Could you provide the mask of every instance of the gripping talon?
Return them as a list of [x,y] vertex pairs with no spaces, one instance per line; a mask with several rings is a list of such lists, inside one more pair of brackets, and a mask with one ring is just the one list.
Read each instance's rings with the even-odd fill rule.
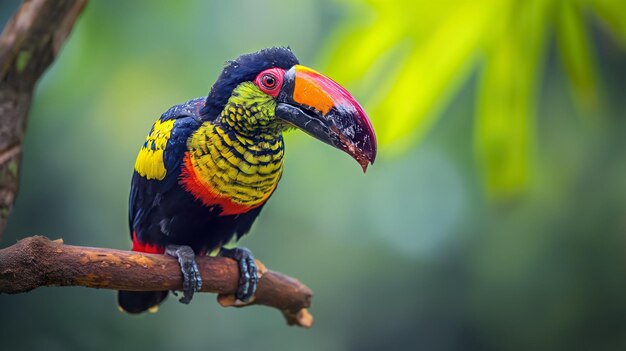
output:
[[258,270],[254,258],[249,250],[245,248],[223,249],[219,252],[221,256],[235,259],[238,263],[239,269],[240,271],[239,286],[235,295],[237,299],[243,302],[248,302],[252,297],[256,291],[258,280]]
[[178,300],[182,303],[189,304],[192,299],[195,291],[200,291],[202,285],[202,281],[195,259],[195,253],[189,246],[169,245],[166,248],[165,253],[170,256],[177,258],[180,265],[183,278],[183,296]]

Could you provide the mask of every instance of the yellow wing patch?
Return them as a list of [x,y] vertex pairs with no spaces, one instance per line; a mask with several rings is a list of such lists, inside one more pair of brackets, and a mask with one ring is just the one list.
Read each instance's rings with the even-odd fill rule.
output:
[[143,177],[149,180],[154,179],[161,180],[165,178],[167,171],[164,164],[163,154],[172,131],[175,120],[174,119],[163,122],[157,120],[154,125],[151,134],[147,136],[145,144],[140,150],[135,163],[135,170]]

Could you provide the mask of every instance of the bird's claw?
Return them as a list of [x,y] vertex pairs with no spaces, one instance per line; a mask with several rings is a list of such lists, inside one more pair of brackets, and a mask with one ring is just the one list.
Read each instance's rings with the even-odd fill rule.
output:
[[192,299],[195,291],[200,291],[202,284],[202,280],[195,259],[195,253],[189,246],[173,245],[168,245],[165,252],[166,254],[177,258],[180,265],[183,276],[183,296],[178,300],[182,303],[189,304]]
[[248,302],[256,292],[259,277],[258,276],[258,269],[254,258],[250,250],[243,248],[225,249],[223,248],[220,253],[221,256],[232,258],[238,262],[239,270],[240,274],[239,279],[239,285],[235,297],[242,302]]

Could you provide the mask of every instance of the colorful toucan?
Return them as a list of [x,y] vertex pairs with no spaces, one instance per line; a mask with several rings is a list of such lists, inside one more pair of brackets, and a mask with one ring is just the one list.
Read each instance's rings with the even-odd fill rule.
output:
[[[129,211],[129,224],[134,251],[167,254],[178,258],[183,276],[183,303],[189,303],[195,291],[199,291],[202,283],[195,260],[195,255],[202,255],[219,250],[218,254],[238,260],[240,272],[239,287],[235,297],[248,302],[255,292],[258,279],[255,262],[249,250],[244,248],[224,249],[223,245],[247,233],[266,202],[275,190],[283,171],[284,146],[282,132],[294,127],[349,154],[358,161],[364,171],[376,158],[376,140],[372,126],[362,107],[345,89],[329,78],[309,68],[302,66],[289,48],[275,47],[244,55],[226,64],[207,97],[194,99],[171,108],[155,122],[137,157],[131,184]],[[143,292],[119,291],[118,306],[130,313],[138,313],[156,308],[167,296],[167,291]]]

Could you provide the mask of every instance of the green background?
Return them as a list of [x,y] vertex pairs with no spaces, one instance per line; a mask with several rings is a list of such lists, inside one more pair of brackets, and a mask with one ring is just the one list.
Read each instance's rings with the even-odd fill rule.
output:
[[[281,183],[243,244],[270,268],[298,278],[314,290],[312,330],[287,327],[278,311],[267,308],[223,309],[216,304],[214,294],[199,294],[188,307],[170,297],[157,314],[130,316],[117,311],[114,291],[79,288],[42,288],[22,295],[0,295],[0,349],[92,350],[389,350],[398,349],[449,350],[626,350],[626,42],[617,29],[587,10],[582,11],[589,47],[578,45],[567,57],[561,37],[577,43],[577,27],[566,25],[539,29],[521,22],[517,35],[545,40],[540,69],[527,73],[520,64],[495,76],[506,85],[519,73],[536,75],[536,82],[520,93],[535,97],[523,116],[535,116],[520,129],[532,131],[521,145],[528,155],[515,161],[512,183],[490,166],[489,153],[501,150],[486,138],[480,123],[491,115],[502,117],[517,95],[492,110],[483,92],[493,91],[480,63],[489,55],[489,46],[478,45],[472,58],[458,58],[460,71],[449,70],[445,89],[422,82],[397,52],[412,52],[435,31],[434,18],[448,19],[453,7],[435,12],[409,12],[407,23],[420,30],[414,42],[398,39],[400,49],[379,48],[390,55],[378,62],[350,43],[363,38],[358,30],[384,15],[380,1],[232,1],[90,1],[57,60],[38,85],[25,140],[19,197],[1,245],[5,247],[28,235],[44,235],[70,244],[125,249],[130,247],[126,216],[129,185],[135,157],[153,121],[170,106],[207,93],[226,60],[272,45],[290,45],[303,64],[327,73],[352,90],[369,111],[381,140],[378,158],[365,176],[351,158],[297,131],[286,135],[286,165]],[[438,40],[431,59],[421,61],[426,72],[460,42]],[[15,1],[1,1],[0,24],[4,25],[19,3]],[[369,32],[372,47],[386,38],[385,26]],[[361,83],[353,76],[371,65],[377,73]],[[408,115],[401,111],[430,93],[432,98]],[[409,2],[391,1],[397,13],[410,11]],[[444,22],[453,33],[466,31],[465,23]],[[520,50],[503,61],[525,60],[528,51]],[[485,32],[499,33],[499,29],[487,21]],[[467,14],[464,18],[470,25],[481,17]],[[573,62],[591,53],[591,62]],[[593,84],[575,78],[593,76]]]

